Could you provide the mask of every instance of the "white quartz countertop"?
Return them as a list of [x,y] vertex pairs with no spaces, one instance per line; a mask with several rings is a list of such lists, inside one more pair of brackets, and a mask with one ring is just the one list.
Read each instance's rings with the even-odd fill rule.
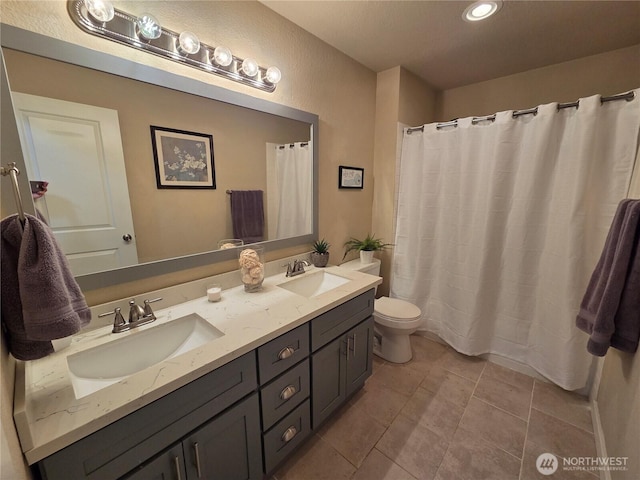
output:
[[[306,298],[276,286],[286,281],[291,281],[300,277],[286,278],[284,273],[265,278],[261,292],[246,293],[241,285],[223,291],[221,302],[209,303],[204,291],[202,297],[156,311],[157,320],[153,323],[127,332],[112,334],[111,327],[102,327],[75,335],[70,346],[43,359],[27,362],[17,362],[14,416],[23,451],[30,465],[154,401],[219,367],[381,283],[381,278],[340,267],[329,267],[323,270],[349,279],[350,281],[315,297]],[[69,355],[181,317],[196,312],[225,335],[202,346],[138,372],[119,382],[79,399],[75,398],[65,358]]]

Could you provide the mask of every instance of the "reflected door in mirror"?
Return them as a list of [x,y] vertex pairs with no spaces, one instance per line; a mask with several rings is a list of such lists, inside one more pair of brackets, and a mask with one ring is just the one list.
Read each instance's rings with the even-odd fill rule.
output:
[[49,224],[68,259],[74,276],[132,265],[138,263],[132,219],[117,112],[113,110],[14,92],[13,96],[20,136],[29,178],[48,181],[47,194],[34,200],[36,208]]

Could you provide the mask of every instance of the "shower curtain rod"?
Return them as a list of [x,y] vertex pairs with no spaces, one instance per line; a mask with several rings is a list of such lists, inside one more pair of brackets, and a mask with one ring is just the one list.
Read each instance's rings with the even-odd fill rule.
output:
[[[621,100],[632,101],[635,97],[635,92],[631,91],[626,93],[605,97],[601,97],[600,102],[602,104],[613,101]],[[515,118],[527,114],[537,115],[538,107],[522,110],[516,110],[512,112],[512,117]],[[484,117],[476,117],[472,118],[472,126],[483,121],[495,121],[496,117],[496,114],[492,114]],[[563,103],[557,103],[557,111],[568,108],[579,108],[579,101]],[[457,127],[458,119],[455,119],[450,121],[438,123],[435,125],[437,130],[448,127]],[[406,133],[410,134],[416,131],[424,131],[424,125],[417,127],[410,127],[406,129]]]
[[[307,146],[308,144],[308,142],[301,142],[300,145],[302,147]],[[275,148],[282,149],[283,149],[287,146],[285,145],[280,145]],[[296,145],[293,143],[292,143],[288,145],[290,146],[288,147],[292,148]]]

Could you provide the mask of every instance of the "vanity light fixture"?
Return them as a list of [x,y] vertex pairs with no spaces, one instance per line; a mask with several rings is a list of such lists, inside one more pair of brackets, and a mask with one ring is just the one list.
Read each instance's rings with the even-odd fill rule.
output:
[[233,61],[233,56],[230,50],[225,47],[219,46],[214,49],[213,56],[213,61],[219,65],[225,67],[229,66]]
[[162,32],[162,29],[157,19],[153,15],[146,13],[144,13],[138,17],[136,21],[136,24],[139,35],[148,40],[153,40],[159,38]]
[[83,0],[85,7],[91,16],[95,19],[100,22],[108,22],[113,19],[115,14],[115,10],[112,4],[109,0]]
[[482,1],[478,1],[467,7],[463,13],[462,17],[465,21],[474,22],[486,19],[500,10],[502,6],[502,0],[484,0]]
[[276,67],[272,66],[267,69],[265,77],[265,80],[269,82],[269,83],[276,84],[281,80],[281,71]]
[[179,50],[187,54],[193,55],[197,53],[200,49],[200,42],[197,36],[193,33],[189,31],[185,31],[180,34],[178,38]]
[[234,56],[228,48],[221,46],[213,47],[201,42],[193,32],[185,31],[179,34],[160,25],[159,21],[152,14],[144,13],[137,16],[114,8],[109,0],[67,0],[69,14],[78,27],[88,33],[120,43],[139,50],[143,50],[173,61],[180,63],[268,92],[273,92],[282,75],[277,67],[262,68],[253,58],[241,58]]
[[256,61],[250,58],[247,58],[243,60],[242,65],[242,72],[245,74],[250,77],[254,77],[258,72],[259,71],[259,67]]

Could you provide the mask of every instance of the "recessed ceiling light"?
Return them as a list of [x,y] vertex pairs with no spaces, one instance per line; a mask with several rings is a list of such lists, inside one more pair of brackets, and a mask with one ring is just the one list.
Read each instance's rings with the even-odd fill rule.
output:
[[502,0],[490,0],[488,1],[478,1],[467,7],[463,13],[462,18],[466,21],[473,22],[485,19],[499,11],[502,5]]

